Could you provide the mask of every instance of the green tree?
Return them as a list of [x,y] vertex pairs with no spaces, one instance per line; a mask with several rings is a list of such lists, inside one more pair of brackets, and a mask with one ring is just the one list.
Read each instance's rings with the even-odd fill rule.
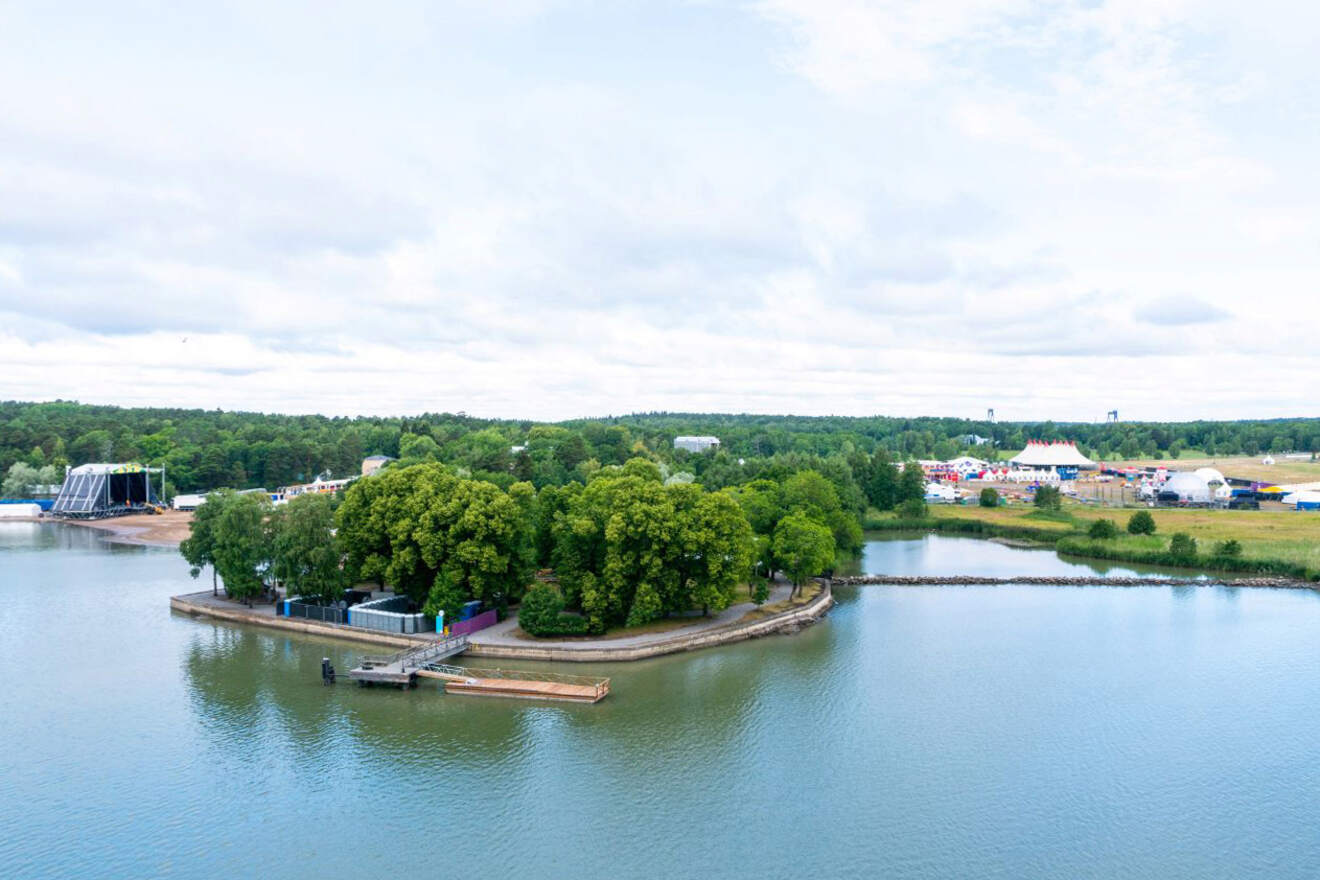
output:
[[265,578],[271,558],[270,534],[266,523],[271,506],[268,496],[257,493],[234,495],[225,503],[214,525],[213,555],[214,564],[229,596],[251,603],[251,598],[259,594],[265,585]]
[[179,544],[180,553],[191,566],[190,574],[195,580],[206,566],[211,565],[213,577],[213,596],[217,591],[217,574],[215,566],[215,554],[216,526],[227,504],[235,495],[234,491],[222,489],[209,493],[203,502],[194,512],[190,526],[190,536]]
[[1101,540],[1110,540],[1118,537],[1119,531],[1117,524],[1111,519],[1103,518],[1095,520],[1091,523],[1088,529],[1088,537],[1092,539]]
[[561,635],[577,635],[585,633],[587,628],[587,621],[580,617],[563,614],[564,601],[558,590],[549,584],[538,583],[528,589],[519,607],[518,624],[525,632],[538,637]]
[[275,509],[271,518],[272,556],[271,574],[285,584],[289,595],[301,596],[319,604],[328,604],[341,598],[348,583],[341,565],[341,556],[334,533],[334,511],[331,495],[304,494]]
[[0,485],[0,497],[13,498],[28,498],[39,480],[39,469],[25,462],[19,461],[11,465],[3,481]]
[[1185,533],[1178,532],[1172,535],[1170,540],[1169,551],[1174,558],[1181,562],[1191,562],[1197,557],[1197,543],[1195,539]]
[[926,479],[918,463],[914,461],[907,461],[904,466],[900,475],[896,500],[899,504],[913,500],[924,500],[925,494]]
[[1059,511],[1062,507],[1062,494],[1056,486],[1042,485],[1036,489],[1034,497],[1034,505],[1041,510],[1052,511]]
[[[444,574],[441,590],[483,601],[484,605],[497,608],[503,617],[509,603],[520,599],[531,577],[529,552],[531,521],[514,499],[491,483],[474,480],[459,480],[442,486],[429,483],[419,484],[414,500],[417,511],[415,539],[423,563],[428,569]],[[459,610],[451,604],[444,608],[451,615]]]
[[1135,535],[1153,535],[1156,531],[1156,524],[1154,518],[1149,511],[1141,510],[1132,514],[1128,521],[1126,528],[1129,533]]
[[901,502],[898,506],[898,515],[901,519],[914,520],[925,520],[928,516],[928,508],[925,502],[922,498],[910,498]]
[[793,595],[799,593],[803,585],[814,575],[820,574],[832,567],[835,559],[835,548],[834,539],[829,529],[813,520],[803,513],[793,513],[783,518],[776,528],[774,538],[774,553],[793,585]]
[[999,505],[1000,497],[998,492],[993,487],[984,487],[979,494],[979,506],[986,508],[994,508]]
[[1234,539],[1215,543],[1212,554],[1213,558],[1220,561],[1230,561],[1240,559],[1243,553],[1243,548],[1240,542]]

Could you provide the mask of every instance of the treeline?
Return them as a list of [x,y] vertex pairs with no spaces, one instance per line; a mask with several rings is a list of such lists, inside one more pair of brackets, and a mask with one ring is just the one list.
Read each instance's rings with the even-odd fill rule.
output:
[[[1029,440],[1075,440],[1093,458],[1176,457],[1191,448],[1215,455],[1320,451],[1320,420],[1160,423],[1002,423],[942,418],[867,418],[653,413],[549,424],[528,421],[475,419],[462,414],[430,414],[412,418],[337,418],[161,408],[121,408],[64,402],[29,403],[0,401],[0,473],[7,474],[17,462],[36,469],[103,461],[136,461],[166,468],[168,492],[205,491],[219,487],[272,489],[322,476],[341,477],[356,474],[365,455],[384,455],[412,462],[440,461],[462,476],[485,480],[506,489],[517,482],[530,482],[537,488],[587,482],[596,471],[641,455],[663,466],[665,480],[720,488],[809,466],[824,473],[850,468],[848,462],[883,451],[892,459],[949,458],[964,452],[988,458],[1016,453]],[[722,441],[718,451],[696,454],[672,448],[675,435],[715,435]],[[844,496],[845,507],[858,499]]]
[[[741,589],[757,603],[767,599],[767,580],[782,571],[799,587],[812,576],[831,571],[840,555],[857,553],[863,540],[856,507],[847,507],[834,482],[820,472],[804,468],[717,491],[690,482],[667,482],[658,463],[641,457],[595,469],[587,481],[538,488],[525,480],[503,488],[492,482],[463,476],[439,462],[397,463],[351,484],[341,496],[303,495],[275,508],[264,495],[218,491],[197,509],[191,537],[179,548],[197,576],[210,565],[232,597],[249,599],[279,580],[289,593],[320,602],[337,600],[349,584],[371,582],[394,590],[429,615],[455,619],[462,605],[475,599],[505,615],[510,605],[527,599],[521,623],[532,634],[599,633],[616,626],[636,626],[686,611],[719,612],[737,600]],[[532,586],[537,569],[552,570],[554,577]]]

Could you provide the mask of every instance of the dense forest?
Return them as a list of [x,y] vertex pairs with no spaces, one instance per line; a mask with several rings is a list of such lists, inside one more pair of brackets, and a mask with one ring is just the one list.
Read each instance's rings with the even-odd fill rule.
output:
[[[1320,419],[1161,423],[996,423],[948,418],[834,417],[652,413],[548,424],[525,421],[479,419],[460,414],[430,414],[405,418],[297,416],[163,408],[123,408],[62,401],[33,403],[0,401],[0,474],[19,461],[36,468],[100,461],[134,461],[166,467],[170,491],[281,486],[322,477],[357,474],[363,456],[379,454],[407,460],[442,462],[468,476],[507,486],[521,480],[540,487],[584,481],[595,469],[643,456],[665,467],[667,479],[694,481],[715,489],[810,466],[825,473],[883,449],[891,459],[948,458],[967,451],[984,458],[1015,453],[1029,440],[1073,439],[1093,458],[1175,457],[1192,448],[1213,455],[1320,451]],[[674,436],[713,434],[721,439],[720,451],[698,455],[671,448]],[[973,445],[972,436],[989,439],[989,444]]]

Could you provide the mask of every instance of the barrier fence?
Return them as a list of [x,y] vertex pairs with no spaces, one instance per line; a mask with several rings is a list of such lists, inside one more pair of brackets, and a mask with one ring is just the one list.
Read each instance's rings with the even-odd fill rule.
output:
[[352,626],[392,633],[409,634],[425,633],[431,630],[434,626],[426,615],[418,613],[406,613],[410,601],[405,597],[394,596],[377,599],[359,604],[348,609],[346,622]]

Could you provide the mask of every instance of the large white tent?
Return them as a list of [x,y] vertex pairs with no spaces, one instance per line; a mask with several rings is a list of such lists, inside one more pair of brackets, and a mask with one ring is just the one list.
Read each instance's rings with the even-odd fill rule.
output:
[[1017,455],[1010,460],[1012,464],[1021,467],[1056,469],[1061,468],[1079,469],[1096,467],[1095,463],[1082,454],[1076,447],[1075,443],[1060,441],[1055,442],[1035,441],[1028,441],[1027,446]]
[[1158,500],[1165,503],[1188,504],[1208,504],[1212,501],[1213,491],[1204,478],[1194,472],[1176,472],[1158,489]]

